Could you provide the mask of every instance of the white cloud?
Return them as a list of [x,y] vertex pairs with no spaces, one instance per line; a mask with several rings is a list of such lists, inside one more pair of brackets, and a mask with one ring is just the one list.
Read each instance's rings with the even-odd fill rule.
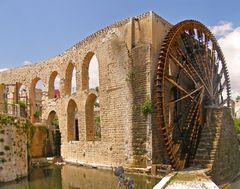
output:
[[230,31],[231,33],[234,29],[233,28],[233,24],[230,22],[220,21],[218,25],[210,27],[211,32],[217,37],[221,37],[229,33]]
[[31,61],[27,60],[26,59],[23,63],[23,65],[28,65],[33,64]]
[[232,98],[235,99],[237,95],[240,95],[240,27],[233,27],[232,23],[228,22],[221,22],[219,25],[211,27],[210,28],[214,34],[214,35],[218,37],[218,42],[222,50],[225,57],[228,69],[229,70],[230,80],[232,91]]
[[2,68],[1,70],[0,68],[0,72],[2,72],[8,70],[8,68]]

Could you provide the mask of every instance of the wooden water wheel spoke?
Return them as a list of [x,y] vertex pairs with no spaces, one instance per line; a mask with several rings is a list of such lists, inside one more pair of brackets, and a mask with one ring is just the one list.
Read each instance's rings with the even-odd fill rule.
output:
[[170,101],[170,105],[171,105],[185,99],[185,98],[192,97],[190,96],[197,92],[203,88],[203,86],[199,87],[198,89],[196,89],[193,91],[178,99],[174,101]]
[[225,105],[228,101],[228,98],[224,99],[223,101],[223,98],[219,106],[221,107]]
[[178,169],[182,169],[190,165],[191,160],[194,156],[199,142],[201,130],[204,124],[205,108],[209,105],[214,105],[220,107],[224,105],[229,105],[230,95],[230,88],[229,77],[224,58],[215,38],[207,28],[199,22],[191,20],[187,20],[176,25],[170,30],[165,39],[162,46],[157,69],[157,75],[156,92],[157,102],[156,104],[160,130],[164,139],[164,143],[170,160],[174,168]]
[[[206,66],[205,66],[202,64],[198,64],[199,61],[198,60],[197,54],[198,53],[194,52],[194,47],[189,45],[189,43],[193,43],[192,38],[193,37],[186,35],[188,34],[186,34],[181,37],[182,41],[183,39],[183,43],[185,46],[186,50],[188,54],[187,53],[187,58],[188,56],[192,64],[201,76],[202,75],[207,75],[206,72]],[[204,81],[207,82],[207,80]]]
[[208,86],[210,89],[211,85],[211,60],[210,62],[208,55],[209,57],[208,52],[206,56],[203,57],[205,57],[205,61],[202,61],[203,69],[204,67],[205,72],[204,76],[206,77],[206,81],[208,82]]
[[223,84],[221,84],[221,86],[219,90],[215,90],[214,93],[214,95],[219,94],[221,94],[227,85],[227,81],[225,80]]
[[[189,94],[188,91],[187,91],[182,87],[175,81],[168,76],[165,76],[165,79],[175,86],[180,90],[186,94]],[[190,98],[192,98],[193,100],[193,98],[190,94]]]
[[170,53],[170,56],[174,62],[175,63],[182,69],[184,70],[184,72],[187,76],[188,77],[192,80],[195,85],[196,85],[196,82],[192,75],[193,74],[189,72],[176,58]]
[[[191,69],[191,73],[197,77],[205,87],[209,94],[211,94],[206,83],[202,77],[193,65],[192,65],[190,60],[188,60],[188,58],[183,52],[183,51],[177,48],[176,51],[177,49],[186,60],[187,62],[186,66],[190,71]],[[196,68],[199,69],[201,68]]]

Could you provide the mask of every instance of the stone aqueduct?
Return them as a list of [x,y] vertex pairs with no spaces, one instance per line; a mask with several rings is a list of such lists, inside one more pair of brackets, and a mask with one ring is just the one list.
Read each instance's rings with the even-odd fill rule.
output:
[[[169,163],[168,156],[164,148],[159,133],[161,133],[157,122],[155,113],[146,115],[141,110],[143,105],[146,101],[153,100],[157,65],[160,51],[164,39],[172,26],[172,25],[151,11],[139,16],[126,19],[114,24],[99,31],[88,37],[63,53],[40,63],[8,70],[0,73],[0,82],[1,86],[0,90],[1,96],[0,103],[4,103],[3,95],[5,86],[8,85],[13,95],[22,83],[26,87],[30,106],[29,105],[30,118],[34,123],[34,114],[36,109],[34,100],[36,83],[41,79],[43,83],[42,112],[42,118],[43,122],[47,122],[52,116],[53,112],[57,114],[59,121],[59,126],[61,134],[61,155],[65,161],[69,162],[114,166],[122,165],[126,167],[140,167],[145,168],[153,164],[160,163]],[[99,89],[89,89],[89,78],[88,74],[89,63],[94,54],[97,57],[99,69]],[[93,121],[93,107],[97,98],[100,104],[101,136],[100,140],[94,140]],[[54,81],[58,74],[60,77],[60,98],[53,98]],[[74,67],[76,70],[76,93],[71,94],[71,80]],[[76,140],[76,131],[74,125],[73,113],[77,119],[79,127],[78,130],[79,139]],[[17,83],[17,87],[13,86]]]
[[[18,83],[19,87],[22,84],[26,87],[28,94],[30,106],[30,116],[32,121],[34,121],[34,89],[38,80],[42,80],[43,84],[42,115],[42,119],[46,121],[52,111],[56,112],[59,120],[59,125],[61,133],[61,154],[64,160],[69,161],[90,163],[88,164],[119,165],[145,167],[155,161],[157,161],[157,155],[154,159],[153,140],[151,125],[151,118],[144,116],[141,110],[141,106],[149,97],[151,100],[153,81],[154,67],[153,63],[157,61],[160,45],[165,35],[171,27],[169,23],[152,12],[149,12],[137,17],[126,19],[103,29],[95,33],[66,51],[60,55],[36,64],[24,66],[6,71],[0,73],[1,95],[2,97],[4,85],[14,84]],[[100,113],[101,121],[101,141],[93,141],[91,119],[86,118],[91,114],[91,108],[96,98],[98,98],[101,105]],[[99,70],[99,90],[89,89],[88,84],[88,68],[90,59],[95,54],[98,60]],[[71,123],[68,123],[68,105],[76,104],[77,110],[77,116],[79,124],[79,141],[73,141]],[[54,79],[58,73],[60,77],[60,98],[52,98]],[[72,73],[74,66],[76,70],[76,77],[77,89],[76,94],[70,95]],[[14,93],[15,87],[10,87],[10,91]]]

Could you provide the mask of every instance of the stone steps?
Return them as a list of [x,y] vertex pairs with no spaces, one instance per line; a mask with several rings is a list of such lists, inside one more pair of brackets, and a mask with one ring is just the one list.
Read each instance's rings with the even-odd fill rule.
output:
[[[213,120],[214,118],[215,122],[213,122],[213,124],[205,125],[207,126],[203,127],[201,134],[200,143],[199,143],[197,151],[195,155],[194,160],[191,161],[192,166],[196,167],[207,168],[211,169],[213,165],[217,150],[220,136],[221,132],[221,128],[220,127],[221,123],[218,121],[215,120],[217,120],[218,114],[215,114]],[[213,118],[209,118],[209,123],[212,123],[212,119]]]
[[151,170],[151,174],[155,176],[161,177],[162,178],[167,175],[172,171],[172,166],[167,164],[153,164]]

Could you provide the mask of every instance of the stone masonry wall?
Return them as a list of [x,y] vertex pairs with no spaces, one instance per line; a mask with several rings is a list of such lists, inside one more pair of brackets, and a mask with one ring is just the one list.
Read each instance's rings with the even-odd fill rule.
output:
[[0,115],[0,182],[5,182],[9,181],[14,180],[21,177],[27,176],[28,171],[27,152],[27,135],[25,126],[25,122],[26,120],[13,117]]
[[[219,111],[222,113],[218,114],[218,118],[221,122],[220,136],[218,146],[213,164],[212,170],[210,174],[214,181],[218,184],[220,184],[236,177],[240,170],[240,153],[238,145],[237,136],[234,126],[233,120],[231,114],[231,110],[227,108],[223,108]],[[217,111],[213,112],[216,113]]]
[[[43,83],[42,114],[42,122],[45,122],[52,111],[55,111],[59,120],[59,126],[61,134],[61,154],[64,160],[72,162],[116,166],[121,165],[125,166],[144,167],[151,164],[153,151],[152,144],[152,126],[151,115],[144,116],[141,110],[141,106],[148,98],[152,100],[152,88],[153,84],[152,80],[160,46],[163,39],[171,26],[169,23],[152,12],[148,12],[139,16],[126,19],[105,28],[88,37],[63,53],[57,56],[36,64],[24,66],[0,73],[0,84],[11,84],[20,83],[26,86],[29,99],[30,107],[29,106],[31,120],[34,120],[35,103],[33,89],[38,79],[41,79]],[[86,140],[86,102],[89,96],[97,93],[100,104],[101,134],[101,141],[90,141]],[[99,66],[99,78],[100,84],[98,92],[88,89],[86,74],[86,62],[94,53],[97,57]],[[72,100],[77,104],[77,114],[79,126],[79,141],[68,141],[67,136],[68,131],[67,112],[68,103]],[[48,91],[52,86],[54,76],[57,72],[60,77],[60,98],[52,98],[52,92]],[[76,69],[76,75],[77,89],[75,94],[69,94],[69,72],[74,66]],[[155,161],[160,161],[160,157]]]

